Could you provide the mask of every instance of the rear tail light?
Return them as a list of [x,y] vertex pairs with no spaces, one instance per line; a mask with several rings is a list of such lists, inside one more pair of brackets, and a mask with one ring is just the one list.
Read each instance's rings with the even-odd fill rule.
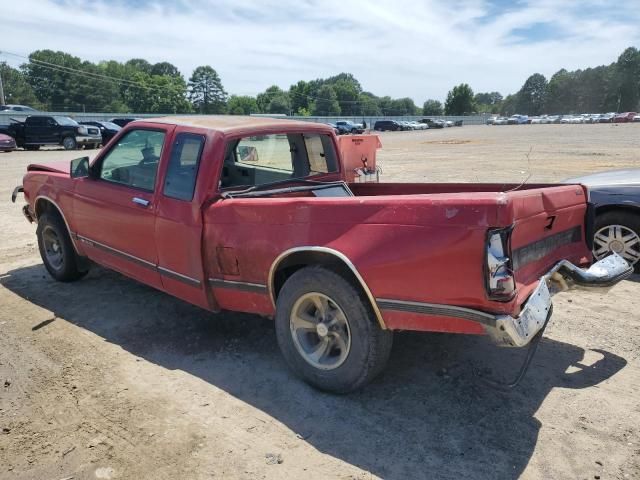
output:
[[504,229],[493,229],[488,231],[486,250],[486,283],[488,295],[490,299],[501,301],[509,301],[515,294],[515,283],[510,255],[510,240],[511,228]]

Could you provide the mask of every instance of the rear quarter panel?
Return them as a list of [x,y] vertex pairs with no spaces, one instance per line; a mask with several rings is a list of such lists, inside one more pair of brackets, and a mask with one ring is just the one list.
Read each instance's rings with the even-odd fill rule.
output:
[[[479,308],[486,304],[483,279],[484,245],[487,227],[495,225],[496,207],[494,198],[478,195],[473,201],[463,195],[450,195],[447,199],[422,197],[318,198],[267,198],[222,200],[210,206],[204,213],[204,231],[208,263],[215,277],[266,285],[270,267],[281,253],[291,248],[305,246],[324,246],[345,254],[357,268],[375,297],[472,306]],[[237,265],[237,274],[227,275],[218,257],[221,248],[227,259],[232,255]],[[251,309],[257,313],[273,314],[271,303],[261,304],[255,299]]]

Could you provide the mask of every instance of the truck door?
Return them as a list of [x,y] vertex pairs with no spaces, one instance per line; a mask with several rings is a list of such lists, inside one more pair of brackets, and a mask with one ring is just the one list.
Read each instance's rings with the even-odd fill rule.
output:
[[28,117],[25,121],[25,128],[24,132],[26,144],[40,144],[44,143],[45,133],[47,129],[46,124],[46,117],[34,116]]
[[210,308],[207,298],[206,279],[203,270],[202,245],[202,218],[201,209],[203,192],[196,192],[197,178],[200,164],[206,153],[207,140],[205,134],[187,131],[182,127],[177,127],[171,145],[168,160],[163,167],[160,175],[161,181],[157,198],[155,233],[158,256],[158,268],[164,290],[178,297],[205,308]]
[[93,177],[78,179],[75,185],[74,214],[78,239],[91,259],[162,290],[162,284],[158,270],[158,259],[155,226],[159,185],[158,166],[167,162],[170,138],[175,126],[156,124],[152,127],[140,127],[130,130],[106,152],[100,155],[92,165]]

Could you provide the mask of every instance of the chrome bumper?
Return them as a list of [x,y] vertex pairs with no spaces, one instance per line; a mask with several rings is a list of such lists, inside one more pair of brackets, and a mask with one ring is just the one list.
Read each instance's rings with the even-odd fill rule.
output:
[[77,144],[97,144],[101,143],[102,139],[102,137],[86,136],[76,136],[75,139]]
[[516,317],[505,315],[496,315],[494,325],[486,325],[487,332],[499,345],[521,347],[527,345],[542,328],[549,318],[552,307],[551,296],[556,293],[574,288],[609,288],[633,274],[633,268],[618,254],[613,254],[595,263],[586,271],[565,260],[559,262],[548,272],[540,278],[540,282],[523,307],[520,314]]

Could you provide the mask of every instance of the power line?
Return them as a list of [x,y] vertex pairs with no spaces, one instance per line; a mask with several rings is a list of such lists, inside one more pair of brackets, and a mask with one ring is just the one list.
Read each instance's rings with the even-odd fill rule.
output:
[[[122,84],[126,86],[133,86],[144,89],[151,90],[167,88],[177,88],[173,86],[153,86],[145,85],[135,81],[87,71],[35,59],[11,52],[5,51],[0,51],[2,53],[26,60],[43,68],[48,68],[55,71],[83,76],[87,78],[100,79]],[[295,96],[313,101],[322,100],[331,100],[330,98],[313,96],[297,92],[287,92],[283,91],[279,92],[268,92],[264,91],[254,96],[263,95],[269,97],[283,94],[291,96]],[[353,104],[358,105],[368,103],[357,100],[335,100],[340,104]]]
[[86,71],[34,59],[10,52],[4,51],[0,51],[0,53],[13,56],[27,60],[30,63],[34,64],[43,68],[64,73],[76,75],[96,80],[110,81],[114,83],[120,84],[126,87],[134,87],[149,90],[156,90],[171,89],[175,91],[180,91],[179,87],[172,85],[159,86],[147,85],[134,81],[122,78],[105,75]]

